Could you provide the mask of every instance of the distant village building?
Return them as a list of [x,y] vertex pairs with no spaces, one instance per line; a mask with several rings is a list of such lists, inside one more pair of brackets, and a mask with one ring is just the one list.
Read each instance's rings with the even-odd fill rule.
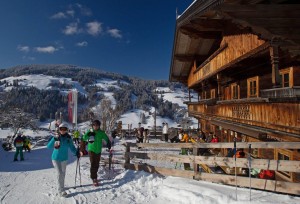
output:
[[[190,100],[186,102],[190,116],[197,118],[203,132],[216,134],[220,142],[232,142],[235,136],[239,142],[273,141],[300,141],[300,20],[299,16],[300,4],[289,0],[266,1],[262,0],[196,0],[184,13],[177,18],[169,80],[173,82],[181,82],[198,93],[198,101],[194,102]],[[281,160],[300,160],[300,150],[278,149],[253,149],[251,153],[253,157]],[[276,172],[276,180],[282,180],[296,182],[300,182],[300,173]],[[225,156],[227,150],[222,150]]]

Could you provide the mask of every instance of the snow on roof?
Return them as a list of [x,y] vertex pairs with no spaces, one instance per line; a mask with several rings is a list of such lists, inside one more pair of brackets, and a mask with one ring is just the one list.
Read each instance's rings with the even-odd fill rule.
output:
[[183,14],[177,15],[177,19],[179,19],[188,9],[189,11],[189,8],[198,0],[194,0],[186,10],[181,13]]

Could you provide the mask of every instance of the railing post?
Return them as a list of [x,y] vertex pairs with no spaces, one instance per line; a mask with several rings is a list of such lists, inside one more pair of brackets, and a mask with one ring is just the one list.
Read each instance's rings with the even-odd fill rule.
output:
[[[194,173],[194,177],[199,171],[199,164],[195,163],[195,159],[193,162]],[[199,148],[193,147],[193,154],[194,156],[198,156],[199,152]]]
[[126,146],[125,154],[125,162],[124,166],[126,169],[128,165],[129,167],[130,161],[130,156],[129,158],[130,148],[130,143],[126,143],[126,144],[125,148]]

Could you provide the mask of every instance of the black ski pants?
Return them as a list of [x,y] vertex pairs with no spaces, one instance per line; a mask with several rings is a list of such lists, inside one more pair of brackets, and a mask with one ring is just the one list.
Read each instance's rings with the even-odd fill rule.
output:
[[101,153],[97,154],[91,151],[89,151],[90,163],[91,163],[90,172],[90,176],[92,180],[97,179],[97,174],[99,167],[100,160],[101,156]]

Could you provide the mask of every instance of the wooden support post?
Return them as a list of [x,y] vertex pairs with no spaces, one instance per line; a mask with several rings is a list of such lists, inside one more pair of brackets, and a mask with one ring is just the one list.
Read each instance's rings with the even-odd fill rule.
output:
[[206,99],[206,92],[205,94],[206,90],[206,88],[204,80],[201,84],[202,88],[202,94],[201,98],[204,99]]
[[127,142],[126,146],[125,155],[125,167],[130,164],[130,155],[129,157],[130,150],[130,146]]
[[221,74],[217,74],[217,83],[218,85],[217,90],[217,94],[218,100],[222,100],[221,85]]
[[279,50],[277,45],[271,45],[270,48],[270,53],[272,69],[272,80],[273,88],[277,88],[280,87],[280,83],[279,68],[279,54],[278,50]]
[[[194,160],[193,162],[193,166],[195,174],[196,175],[199,171],[199,164],[197,164]],[[193,154],[194,156],[198,156],[199,152],[199,148],[193,148]]]

